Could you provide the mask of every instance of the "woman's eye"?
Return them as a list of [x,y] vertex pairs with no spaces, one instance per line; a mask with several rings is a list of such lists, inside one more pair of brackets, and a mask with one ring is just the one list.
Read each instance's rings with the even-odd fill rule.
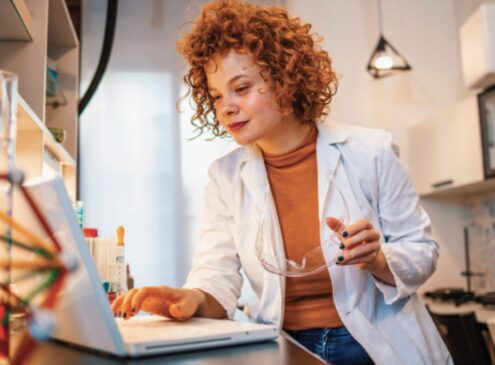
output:
[[244,86],[240,86],[235,89],[235,91],[236,93],[240,93],[248,89],[250,87],[247,85],[242,85]]
[[221,97],[219,96],[213,96],[212,99],[213,102],[218,102],[219,101]]

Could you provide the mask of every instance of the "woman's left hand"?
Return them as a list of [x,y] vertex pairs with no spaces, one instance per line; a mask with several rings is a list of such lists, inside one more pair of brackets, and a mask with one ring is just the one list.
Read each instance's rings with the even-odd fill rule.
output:
[[342,237],[342,255],[337,258],[337,264],[340,266],[351,265],[355,265],[364,270],[368,271],[375,277],[387,284],[394,286],[396,285],[395,279],[388,265],[385,255],[381,249],[380,234],[368,220],[362,219],[348,226],[344,227],[338,219],[331,217],[327,217],[326,222],[328,226]]
[[379,267],[382,260],[385,260],[381,247],[380,241],[380,232],[374,228],[372,224],[367,220],[363,219],[359,220],[348,226],[344,227],[338,219],[331,217],[327,217],[326,222],[330,229],[338,233],[342,238],[341,247],[342,251],[342,255],[338,257],[336,264],[343,266],[346,265],[355,265],[362,269],[370,271],[374,271]]

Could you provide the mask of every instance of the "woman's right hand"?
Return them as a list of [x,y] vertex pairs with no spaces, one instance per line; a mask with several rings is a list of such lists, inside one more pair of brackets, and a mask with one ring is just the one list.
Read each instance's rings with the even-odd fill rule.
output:
[[180,320],[185,320],[190,318],[196,314],[206,299],[205,293],[198,289],[173,288],[164,286],[135,288],[115,299],[112,305],[112,310],[115,316],[128,319],[135,315],[142,310],[151,314],[163,316]]

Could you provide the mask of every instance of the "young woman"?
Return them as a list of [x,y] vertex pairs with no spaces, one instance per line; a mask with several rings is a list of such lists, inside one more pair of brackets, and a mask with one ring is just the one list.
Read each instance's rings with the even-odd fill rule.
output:
[[277,323],[301,344],[333,364],[451,364],[450,356],[425,308],[416,296],[416,290],[434,271],[439,249],[429,235],[430,220],[418,204],[418,198],[394,151],[390,135],[383,131],[321,121],[336,89],[337,79],[327,53],[321,49],[310,32],[311,26],[289,16],[282,8],[256,6],[238,1],[219,0],[205,5],[191,32],[182,39],[178,48],[191,65],[185,80],[190,87],[196,108],[192,124],[219,137],[229,133],[241,147],[211,164],[206,194],[203,228],[192,270],[184,288],[148,287],[132,290],[115,301],[112,308],[117,315],[129,318],[141,310],[182,320],[195,316],[218,318],[233,316],[242,285],[241,266],[258,297],[250,312],[257,321]]

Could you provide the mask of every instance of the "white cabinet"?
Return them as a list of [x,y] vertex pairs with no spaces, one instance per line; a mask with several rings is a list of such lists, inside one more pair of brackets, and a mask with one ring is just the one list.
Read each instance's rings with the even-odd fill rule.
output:
[[[19,78],[19,103],[18,132],[16,150],[16,165],[25,172],[28,179],[55,170],[63,176],[69,193],[74,200],[76,187],[78,79],[79,81],[79,44],[64,0],[0,0],[1,9],[9,9],[9,11],[0,11],[0,68],[15,72]],[[47,97],[47,63],[55,68],[58,74],[57,79],[59,86],[55,99]],[[57,143],[47,128],[52,127],[62,128],[66,134],[64,143]],[[2,32],[2,24],[10,24],[10,30]]]
[[459,102],[453,106],[414,126],[409,131],[409,138],[411,177],[418,192],[421,196],[428,196],[445,195],[457,191],[462,192],[462,187],[471,187],[475,184],[480,183],[484,180],[480,129],[477,96],[471,96]]
[[495,3],[485,2],[479,6],[476,10],[462,26],[460,30],[460,42],[462,65],[465,86],[469,88],[485,88],[495,84]]

